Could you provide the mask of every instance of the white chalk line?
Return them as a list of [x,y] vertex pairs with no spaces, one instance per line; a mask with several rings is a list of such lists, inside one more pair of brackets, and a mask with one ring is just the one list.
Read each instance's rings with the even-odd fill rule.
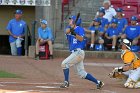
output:
[[84,63],[84,65],[91,66],[106,67],[115,67],[122,66],[124,64],[118,63]]
[[56,89],[61,87],[56,86],[58,87],[50,86],[35,86],[38,88],[51,89]]
[[[27,84],[32,85],[44,85],[48,84],[59,85],[63,83],[55,83],[57,82],[50,83],[52,82],[48,83],[32,83],[20,82],[0,82],[0,84],[26,84],[29,85]],[[2,85],[0,85],[0,86],[1,86]]]
[[103,93],[116,93],[118,92],[107,90],[103,90],[102,89]]
[[14,91],[10,90],[12,91],[8,90],[0,90],[0,93],[2,92],[3,93],[29,93],[36,92],[41,93],[45,92],[43,93],[49,92],[54,93],[58,92],[56,93],[61,92],[59,91],[53,90],[55,91],[51,90],[53,91],[47,90],[49,91],[36,90],[30,90],[18,91]]
[[[24,90],[26,91],[22,91],[8,92],[3,92],[6,93],[22,93],[35,92],[43,92],[48,93],[46,92],[56,93],[57,91],[57,93],[62,91],[51,90],[50,92],[50,90],[46,91],[38,90]],[[41,85],[48,84],[58,84],[59,85],[63,83],[55,83],[57,82],[49,83],[27,83],[13,82],[0,82],[0,83],[5,84],[27,84],[31,85],[30,84],[35,85],[39,85],[43,84]],[[37,88],[48,89],[60,89],[60,87],[58,86],[33,86]],[[107,90],[102,90],[103,93],[118,93],[113,91]],[[75,86],[77,85],[72,85],[72,84],[70,85]]]

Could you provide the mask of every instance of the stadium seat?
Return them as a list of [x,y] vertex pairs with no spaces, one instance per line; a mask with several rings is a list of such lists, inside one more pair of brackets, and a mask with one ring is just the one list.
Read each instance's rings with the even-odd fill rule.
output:
[[110,0],[112,5],[114,5],[123,6],[125,1],[126,0]]
[[115,9],[120,8],[122,8],[122,6],[115,4],[114,4],[111,6]]
[[140,4],[138,7],[138,13],[140,13]]
[[69,0],[63,0],[62,3],[62,4],[67,5],[69,2]]
[[125,5],[130,5],[133,6],[131,5],[138,6],[140,2],[140,0],[125,0]]
[[138,19],[138,24],[140,21],[140,14],[135,14],[137,15],[133,15],[136,16]]
[[124,12],[124,17],[128,19],[128,21],[130,21],[130,17],[137,14],[137,10],[138,10],[136,6],[123,6],[123,12],[124,10],[123,14]]
[[111,5],[112,3],[113,8],[117,9],[119,7],[121,7],[121,9],[124,4],[124,0],[111,0]]

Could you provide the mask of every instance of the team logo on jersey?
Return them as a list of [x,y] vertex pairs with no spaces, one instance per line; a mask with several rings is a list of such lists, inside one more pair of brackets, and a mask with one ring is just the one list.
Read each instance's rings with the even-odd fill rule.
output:
[[22,27],[22,24],[20,24],[20,27]]
[[115,33],[114,29],[113,32],[114,33]]
[[136,28],[130,28],[130,30],[136,30]]

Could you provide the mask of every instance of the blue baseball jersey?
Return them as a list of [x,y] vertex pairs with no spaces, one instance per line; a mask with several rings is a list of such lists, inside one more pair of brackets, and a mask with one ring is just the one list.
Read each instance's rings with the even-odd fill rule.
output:
[[136,38],[140,35],[140,26],[129,26],[126,28],[124,33],[125,33],[127,38],[132,40]]
[[[67,39],[69,44],[69,50],[71,51],[77,49],[77,48],[84,49],[85,45],[84,40],[82,41],[76,40],[78,39],[74,38],[76,37],[70,34],[65,34],[67,35]],[[79,26],[77,26],[74,30],[76,34],[83,37],[84,39],[85,33],[85,32],[83,28]]]
[[101,18],[101,25],[103,28],[107,25],[109,24],[108,19],[104,18]]
[[100,26],[99,27],[91,26],[88,28],[91,32],[104,32],[104,28]]
[[118,19],[118,27],[121,31],[122,32],[124,27],[126,26],[124,25],[128,25],[128,22],[126,18],[120,18],[122,19]]
[[43,27],[39,27],[38,30],[38,37],[42,39],[47,40],[48,39],[53,40],[52,30],[48,27],[47,27],[44,29],[41,28]]
[[[22,20],[17,21],[16,19],[11,19],[13,20],[10,20],[6,28],[6,29],[12,33],[13,35],[18,36],[24,35],[25,31],[25,28],[26,22]],[[17,39],[15,38],[10,35],[9,37],[9,41],[10,43],[15,41]]]
[[114,35],[118,36],[120,32],[118,28],[117,27],[115,28],[109,27],[106,32],[106,34],[110,37],[114,36]]
[[[138,26],[139,30],[140,28],[140,26]],[[139,36],[140,34],[140,30],[139,31]]]

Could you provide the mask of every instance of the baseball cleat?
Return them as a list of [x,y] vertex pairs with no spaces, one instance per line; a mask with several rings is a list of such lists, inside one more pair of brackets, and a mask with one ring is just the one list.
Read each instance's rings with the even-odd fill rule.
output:
[[69,87],[69,82],[68,81],[64,81],[62,85],[61,84],[60,88],[65,88]]
[[97,83],[97,89],[101,89],[104,85],[105,84],[101,81],[100,80],[98,85]]
[[53,55],[50,55],[49,58],[52,59],[53,59]]

